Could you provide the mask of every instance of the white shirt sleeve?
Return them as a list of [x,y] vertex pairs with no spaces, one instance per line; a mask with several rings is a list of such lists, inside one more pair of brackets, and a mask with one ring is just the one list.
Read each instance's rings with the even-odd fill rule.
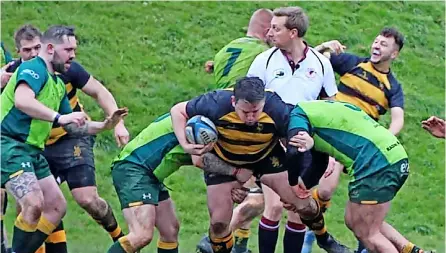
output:
[[251,64],[247,74],[247,77],[258,77],[262,80],[265,85],[266,81],[265,79],[266,69],[266,63],[263,56],[263,52],[262,54],[257,55],[253,62]]
[[327,58],[323,57],[321,60],[324,67],[323,87],[326,93],[329,97],[334,96],[338,91],[335,78],[334,72],[331,64]]

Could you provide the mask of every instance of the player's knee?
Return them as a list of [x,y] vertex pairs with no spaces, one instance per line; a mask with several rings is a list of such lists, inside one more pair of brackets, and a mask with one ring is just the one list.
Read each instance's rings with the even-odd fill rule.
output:
[[32,194],[30,194],[23,199],[22,200],[21,204],[23,208],[22,207],[22,212],[30,219],[35,221],[39,219],[43,211],[44,203],[43,195],[36,192]]
[[271,204],[266,203],[264,212],[264,216],[271,220],[280,220],[282,216],[283,208],[283,206],[280,201],[276,203],[269,203]]
[[176,219],[173,220],[169,222],[171,223],[161,232],[160,230],[160,237],[161,241],[168,242],[172,242],[177,241],[180,225],[179,221]]
[[229,224],[224,222],[211,222],[211,229],[214,234],[219,235],[225,234],[229,229]]
[[101,210],[96,210],[101,206],[100,204],[101,200],[97,193],[98,192],[92,191],[90,192],[86,192],[75,197],[76,201],[79,205],[81,207],[90,213],[92,213],[100,211]]
[[252,220],[256,217],[262,214],[264,210],[264,202],[263,198],[258,198],[256,199],[248,199],[246,203],[244,203],[240,210],[240,214],[243,218],[244,222],[250,221]]

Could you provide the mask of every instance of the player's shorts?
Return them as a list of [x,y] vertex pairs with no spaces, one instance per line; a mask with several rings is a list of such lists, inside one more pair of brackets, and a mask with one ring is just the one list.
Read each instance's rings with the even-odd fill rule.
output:
[[373,174],[358,180],[351,181],[348,186],[349,190],[349,197],[351,202],[362,204],[378,204],[387,202],[392,200],[403,185],[408,177],[409,173],[409,163],[408,159],[402,159],[400,161],[386,167],[385,167]]
[[25,172],[31,172],[35,174],[38,180],[51,176],[49,166],[43,155],[41,150],[36,147],[30,145],[16,140],[1,134],[1,187],[4,188],[6,183],[11,179]]
[[96,186],[95,175],[94,155],[93,151],[95,140],[95,136],[86,136],[78,137],[65,135],[53,144],[46,146],[44,151],[44,155],[49,164],[51,172],[55,177],[59,184],[60,184],[66,181],[70,189],[80,188],[90,186]]
[[167,188],[161,183],[159,181],[151,171],[140,165],[130,162],[122,161],[114,164],[112,170],[113,183],[121,204],[121,209],[137,206],[145,204],[158,205],[159,202],[166,200],[170,197]]
[[[252,164],[245,165],[239,166],[248,169],[253,170],[253,175],[259,179],[262,175],[269,174],[279,173],[288,170],[285,166],[286,155],[284,150],[281,145],[277,144],[270,153],[270,154],[263,159],[257,162]],[[229,182],[236,181],[235,177],[231,176],[205,172],[204,174],[206,185],[215,185],[224,183]]]

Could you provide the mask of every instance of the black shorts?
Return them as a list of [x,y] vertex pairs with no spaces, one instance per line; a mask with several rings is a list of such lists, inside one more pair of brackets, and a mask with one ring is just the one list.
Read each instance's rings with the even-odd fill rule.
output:
[[[285,162],[286,156],[285,152],[283,148],[280,144],[277,144],[269,154],[263,159],[255,163],[240,166],[240,167],[252,170],[254,176],[258,179],[263,175],[268,174],[272,174],[282,172],[288,170],[285,166]],[[213,173],[209,173],[205,172],[204,174],[206,185],[215,185],[223,183],[228,182],[236,181],[236,178],[232,176],[222,175],[217,174]]]
[[70,189],[80,188],[88,186],[96,186],[95,177],[95,171],[93,147],[94,147],[95,137],[91,136],[75,137],[66,135],[51,145],[45,146],[44,155],[50,167],[51,172],[55,177],[59,184],[60,184],[66,181]]

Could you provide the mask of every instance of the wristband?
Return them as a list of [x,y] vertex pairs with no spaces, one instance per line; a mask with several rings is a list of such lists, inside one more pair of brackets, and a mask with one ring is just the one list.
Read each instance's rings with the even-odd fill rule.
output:
[[58,123],[59,119],[61,116],[59,113],[57,113],[53,121],[53,123]]

